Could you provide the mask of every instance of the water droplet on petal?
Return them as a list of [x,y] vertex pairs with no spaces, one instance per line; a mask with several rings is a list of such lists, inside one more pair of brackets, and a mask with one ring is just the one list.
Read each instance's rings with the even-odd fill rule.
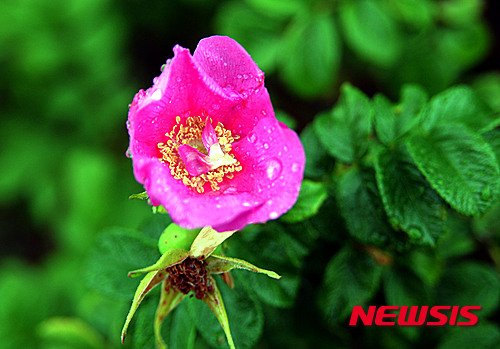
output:
[[264,143],[263,146],[265,149],[269,149],[269,144],[268,143]]
[[243,201],[242,206],[247,207],[251,206],[252,205],[248,202],[244,202]]
[[269,179],[269,180],[273,181],[281,174],[282,168],[282,164],[279,160],[275,158],[270,158],[266,163],[266,174]]
[[295,163],[293,163],[291,168],[292,172],[297,172],[299,169],[299,164]]
[[256,137],[255,133],[250,133],[249,135],[248,133],[247,140],[251,143],[255,143],[256,139]]
[[212,107],[214,110],[218,110],[220,107],[220,105],[218,104],[213,104]]
[[125,154],[127,158],[132,158],[132,156],[130,148],[127,149]]
[[276,219],[278,217],[278,213],[274,211],[272,211],[271,213],[270,211],[269,218],[272,219]]
[[162,93],[160,89],[158,89],[154,91],[151,97],[154,100],[160,100],[162,96]]
[[247,74],[243,74],[243,79],[247,80],[249,76]]
[[177,82],[181,82],[182,80],[182,78],[181,77],[177,77],[176,80]]

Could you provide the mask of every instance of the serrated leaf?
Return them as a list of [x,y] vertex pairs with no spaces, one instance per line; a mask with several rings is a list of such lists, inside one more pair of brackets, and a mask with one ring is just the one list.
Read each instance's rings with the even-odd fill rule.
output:
[[116,298],[124,300],[130,300],[139,282],[126,277],[129,271],[144,265],[153,264],[158,257],[157,242],[153,239],[146,236],[140,232],[133,230],[121,228],[113,228],[102,233],[97,240],[90,254],[87,265],[86,275],[90,285],[95,289]]
[[500,164],[500,129],[496,129],[488,132],[482,135],[485,140],[490,146],[494,153],[498,163]]
[[321,287],[318,305],[327,318],[328,322],[338,323],[344,320],[352,311],[354,305],[362,305],[370,299],[374,294],[378,287],[382,271],[382,267],[376,264],[372,258],[365,254],[346,246],[339,251],[329,262],[325,270],[324,278]]
[[373,1],[362,0],[351,2],[345,2],[339,11],[340,22],[345,40],[348,46],[360,56],[364,59],[377,65],[384,66],[389,66],[395,62],[399,56],[402,48],[402,43],[397,26],[394,20],[390,17],[380,1]]
[[475,216],[483,214],[497,197],[498,187],[498,180],[500,172],[495,156],[489,145],[477,134],[472,132],[463,126],[457,124],[434,128],[432,132],[415,134],[407,140],[407,148],[418,167],[435,190],[456,210],[465,215]]
[[285,33],[283,40],[283,48],[281,64],[283,78],[290,88],[302,97],[315,97],[324,94],[331,88],[335,80],[339,67],[341,55],[341,48],[339,36],[334,22],[334,18],[326,14],[319,12],[314,13],[303,17],[297,16],[295,21],[290,24],[289,31]]
[[379,245],[384,244],[389,244],[398,247],[405,247],[404,237],[398,238],[388,222],[382,201],[378,193],[376,184],[374,171],[370,169],[366,169],[350,168],[338,181],[336,198],[342,215],[346,222],[349,233],[354,237],[363,243]]
[[498,273],[495,269],[488,265],[467,261],[460,264],[451,266],[444,274],[437,289],[437,297],[436,304],[447,304],[460,306],[477,305],[481,306],[480,316],[486,316],[494,312],[498,307],[500,299],[500,281]]
[[429,132],[437,125],[450,128],[450,124],[462,124],[474,131],[483,132],[488,131],[500,123],[499,117],[492,114],[486,104],[476,96],[472,89],[466,86],[457,86],[444,91],[433,97],[427,105],[422,111],[421,120],[423,128]]
[[286,222],[291,223],[298,222],[313,216],[317,213],[324,201],[328,196],[325,185],[320,182],[315,182],[305,179],[302,183],[299,195],[296,204],[288,212],[283,215],[280,219]]
[[440,198],[425,180],[407,154],[399,149],[392,149],[382,148],[378,153],[375,160],[376,177],[378,186],[386,212],[390,222],[393,226],[406,232],[413,243],[434,246],[439,237],[443,232],[444,226],[445,208]]
[[329,154],[343,162],[350,163],[363,156],[367,148],[367,140],[371,130],[371,121],[373,112],[370,101],[363,93],[356,88],[348,84],[343,84],[341,91],[341,95],[338,103],[331,112],[320,114],[314,121],[314,129],[319,139]]
[[374,123],[377,136],[383,144],[389,145],[405,135],[418,124],[421,110],[424,106],[427,100],[427,96],[426,92],[416,85],[405,85],[402,90],[401,95],[401,101],[397,105],[393,107],[388,99],[381,95],[376,95],[373,100],[374,114]]

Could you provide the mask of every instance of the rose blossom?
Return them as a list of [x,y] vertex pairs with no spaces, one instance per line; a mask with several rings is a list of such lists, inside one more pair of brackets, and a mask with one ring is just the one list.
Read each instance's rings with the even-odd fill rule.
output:
[[140,90],[136,95],[130,107],[127,125],[130,137],[129,153],[132,157],[135,178],[143,184],[153,206],[163,205],[175,223],[189,229],[212,225],[217,231],[238,230],[251,223],[261,223],[278,217],[287,211],[296,201],[302,180],[305,160],[304,151],[297,134],[275,118],[269,95],[264,85],[264,75],[246,51],[233,39],[221,36],[213,36],[200,41],[193,55],[188,50],[177,45],[174,49],[174,57],[166,62],[160,76],[153,80],[153,86],[146,91]]

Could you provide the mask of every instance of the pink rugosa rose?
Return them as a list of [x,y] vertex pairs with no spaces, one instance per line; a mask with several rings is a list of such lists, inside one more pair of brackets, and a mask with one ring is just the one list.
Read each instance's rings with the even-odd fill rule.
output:
[[174,57],[166,62],[160,76],[153,80],[153,86],[146,91],[139,90],[130,106],[128,121],[130,140],[129,153],[132,157],[135,178],[143,184],[153,206],[163,205],[175,223],[190,229],[209,225],[220,231],[238,230],[251,223],[261,223],[278,217],[291,208],[296,201],[303,176],[305,157],[303,148],[296,133],[275,118],[269,95],[264,85],[264,75],[246,51],[233,39],[221,36],[214,36],[200,40],[193,57],[188,50],[177,45],[174,49]]

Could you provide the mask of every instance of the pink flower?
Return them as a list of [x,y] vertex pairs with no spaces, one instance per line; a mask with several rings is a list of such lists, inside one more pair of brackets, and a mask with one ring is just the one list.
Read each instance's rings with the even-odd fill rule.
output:
[[188,50],[177,45],[174,49],[174,58],[167,61],[160,76],[153,80],[153,86],[146,91],[139,90],[130,106],[128,121],[130,140],[129,153],[132,157],[135,178],[143,184],[153,206],[163,205],[175,223],[190,229],[209,225],[219,231],[238,230],[248,224],[265,222],[270,219],[275,219],[291,208],[296,201],[302,180],[305,160],[303,148],[296,133],[275,118],[269,95],[264,85],[264,75],[244,49],[230,37],[214,36],[200,41],[192,57]]

